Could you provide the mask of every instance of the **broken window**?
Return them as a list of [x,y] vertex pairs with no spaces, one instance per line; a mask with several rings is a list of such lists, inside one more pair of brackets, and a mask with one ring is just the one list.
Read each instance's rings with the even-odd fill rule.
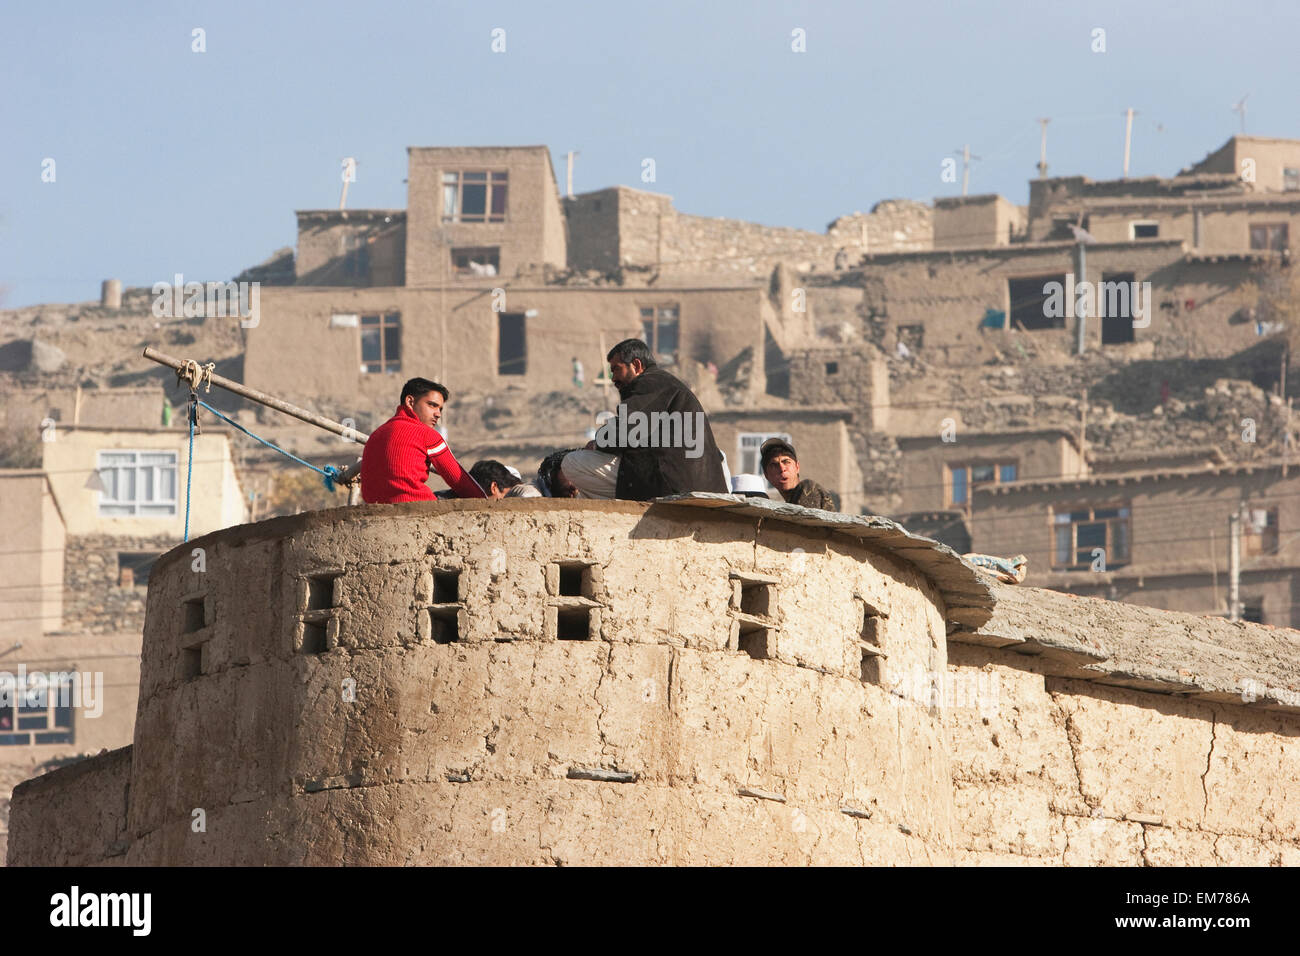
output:
[[1062,308],[1047,308],[1052,292],[1044,289],[1052,283],[1058,283],[1061,290],[1059,298],[1065,295],[1065,274],[1051,274],[1039,276],[1015,279],[1008,279],[1009,315],[1013,329],[1018,326],[1025,331],[1065,328],[1065,308],[1062,299]]
[[643,340],[647,343],[659,362],[663,364],[676,363],[679,344],[679,307],[675,305],[657,307],[641,307],[640,312],[643,329]]
[[1274,224],[1252,224],[1249,228],[1250,250],[1285,251],[1289,246],[1289,234],[1288,223],[1276,223]]
[[401,330],[399,312],[380,315],[362,315],[360,321],[361,373],[395,373],[401,370]]
[[467,248],[452,248],[451,255],[453,272],[459,275],[477,275],[488,276],[497,275],[499,271],[499,247],[471,247]]
[[1146,309],[1147,304],[1133,302],[1136,292],[1135,273],[1103,273],[1102,280],[1098,288],[1096,307],[1102,318],[1102,345],[1121,344],[1135,341],[1133,321],[1134,307],[1140,305]]
[[507,171],[460,171],[442,173],[443,195],[443,222],[473,223],[505,222],[508,179]]
[[[1090,569],[1098,556],[1103,559],[1107,568],[1129,562],[1130,508],[1124,504],[1100,508],[1086,507],[1056,511],[1053,516],[1053,567],[1061,569]],[[1094,554],[1095,549],[1101,549],[1101,556]]]
[[499,313],[498,358],[498,375],[525,375],[527,370],[526,313]]

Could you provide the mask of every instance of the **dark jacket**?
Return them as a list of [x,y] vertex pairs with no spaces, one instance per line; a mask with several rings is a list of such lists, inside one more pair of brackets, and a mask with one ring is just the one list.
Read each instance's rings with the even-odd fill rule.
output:
[[[691,492],[728,493],[719,451],[710,426],[698,400],[686,385],[668,372],[654,366],[620,389],[621,405],[618,417],[608,421],[597,436],[597,447],[602,451],[620,455],[616,492],[616,498],[643,501],[658,497]],[[689,415],[692,443],[701,450],[698,457],[688,457],[682,434],[675,424],[668,447],[653,447],[666,437],[661,417],[659,429],[650,427],[652,413],[680,413],[675,419],[684,425]],[[638,420],[642,423],[640,437],[636,433]],[[624,414],[626,410],[626,422],[619,420]]]
[[819,485],[810,479],[805,479],[787,492],[781,493],[786,502],[809,508],[814,508],[829,511],[838,511],[834,501],[830,494]]

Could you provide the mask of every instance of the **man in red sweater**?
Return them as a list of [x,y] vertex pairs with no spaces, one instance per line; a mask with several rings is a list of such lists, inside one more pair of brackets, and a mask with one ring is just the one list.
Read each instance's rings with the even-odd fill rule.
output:
[[404,385],[396,414],[373,432],[364,447],[360,472],[363,501],[370,503],[393,503],[436,499],[426,482],[431,467],[460,498],[486,498],[485,493],[468,473],[463,470],[449,449],[445,439],[433,426],[437,424],[449,395],[447,387],[423,378],[413,378]]

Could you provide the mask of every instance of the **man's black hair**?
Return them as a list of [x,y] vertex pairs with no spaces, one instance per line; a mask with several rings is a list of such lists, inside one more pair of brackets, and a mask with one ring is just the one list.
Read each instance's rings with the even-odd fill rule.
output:
[[476,462],[469,470],[469,475],[475,480],[485,493],[490,493],[491,484],[495,483],[503,491],[520,483],[521,479],[517,478],[508,470],[504,464],[496,460],[487,459]]
[[641,339],[632,338],[620,342],[611,349],[606,357],[609,362],[617,361],[624,364],[629,364],[634,360],[639,360],[645,369],[650,369],[656,365],[654,356],[648,345]]
[[443,396],[444,402],[449,401],[449,390],[443,385],[421,377],[416,377],[407,381],[403,387],[399,400],[399,404],[404,404],[407,396],[414,396],[417,400],[431,391],[437,391]]

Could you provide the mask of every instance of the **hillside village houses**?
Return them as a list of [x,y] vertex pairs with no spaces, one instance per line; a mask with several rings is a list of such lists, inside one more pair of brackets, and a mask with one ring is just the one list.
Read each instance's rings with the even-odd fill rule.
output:
[[[637,335],[702,398],[733,474],[757,472],[757,446],[775,434],[794,440],[803,470],[838,497],[842,511],[887,514],[962,551],[1027,556],[1030,584],[1201,613],[1228,615],[1229,517],[1240,515],[1240,614],[1274,625],[1297,623],[1297,463],[1290,461],[1286,348],[1260,284],[1290,267],[1290,231],[1300,228],[1300,141],[1238,136],[1175,176],[1096,181],[1077,175],[1031,180],[1025,206],[995,194],[889,201],[833,221],[823,233],[680,213],[669,196],[622,186],[562,196],[547,147],[410,147],[407,208],[299,210],[296,247],[235,278],[260,285],[260,321],[243,326],[227,317],[154,319],[146,289],[110,294],[75,317],[100,322],[131,364],[89,389],[45,361],[74,315],[32,331],[46,306],[15,311],[0,352],[5,429],[28,436],[52,428],[57,438],[0,475],[0,508],[11,531],[1,558],[8,573],[0,628],[12,645],[0,667],[117,659],[126,686],[138,655],[144,581],[151,558],[181,542],[187,445],[183,410],[165,426],[160,411],[173,384],[137,357],[141,340],[220,367],[233,379],[369,430],[390,415],[403,380],[425,374],[452,388],[447,422],[461,461],[494,456],[530,474],[547,451],[580,445],[614,394],[600,374],[609,345]],[[248,439],[206,420],[196,441],[190,535],[247,520],[249,491],[234,450]],[[125,713],[100,737],[56,711],[15,714],[0,760],[34,763],[131,739]],[[1083,315],[1051,305],[1053,285],[1097,292]],[[271,412],[226,405],[267,436],[288,425]],[[334,442],[331,461],[357,453]],[[575,385],[574,359],[588,372]]]

